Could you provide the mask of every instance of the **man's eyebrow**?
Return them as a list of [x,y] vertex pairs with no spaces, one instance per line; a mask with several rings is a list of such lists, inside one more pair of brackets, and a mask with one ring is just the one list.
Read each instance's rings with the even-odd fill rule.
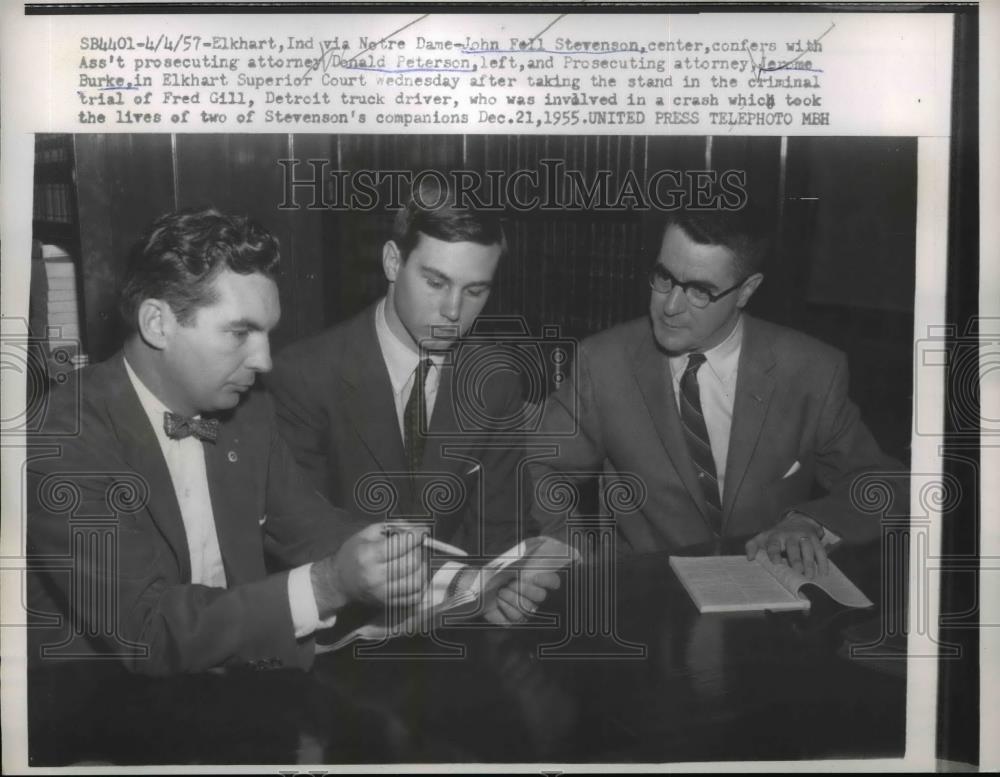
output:
[[[428,267],[421,267],[421,270],[424,274],[432,276],[442,281],[453,284],[455,280],[446,274],[434,268]],[[493,280],[479,280],[464,285],[463,288],[483,287],[488,288],[492,288]]]
[[434,268],[423,266],[422,265],[421,270],[424,274],[432,276],[440,280],[446,281],[450,283],[454,281],[446,274]]
[[226,322],[226,328],[241,329],[248,329],[252,331],[262,331],[266,328],[254,319],[243,318]]
[[697,280],[689,282],[709,292],[710,293],[714,293],[718,291],[720,287],[713,282],[709,281]]
[[685,281],[680,281],[668,268],[658,261],[654,267],[663,271],[676,281],[688,285],[693,285],[713,293],[717,292],[720,287],[712,281],[699,279],[693,279]]

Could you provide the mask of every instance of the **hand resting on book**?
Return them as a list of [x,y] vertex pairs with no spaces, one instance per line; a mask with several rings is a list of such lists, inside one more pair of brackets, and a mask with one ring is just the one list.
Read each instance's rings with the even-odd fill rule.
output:
[[752,560],[759,550],[765,550],[772,564],[789,566],[797,572],[810,579],[827,574],[829,567],[827,554],[822,542],[823,528],[810,518],[800,513],[793,511],[775,526],[758,534],[746,543],[747,560]]

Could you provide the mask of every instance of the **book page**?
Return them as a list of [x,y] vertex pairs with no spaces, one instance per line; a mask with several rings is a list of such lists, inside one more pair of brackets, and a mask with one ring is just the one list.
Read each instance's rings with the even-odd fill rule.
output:
[[759,551],[755,560],[790,591],[799,592],[804,585],[816,585],[836,601],[846,606],[860,608],[870,607],[874,604],[864,594],[836,565],[833,561],[829,561],[828,573],[811,580],[785,564],[776,565],[771,562],[764,551]]
[[770,609],[800,609],[809,607],[808,601],[800,600],[760,564],[748,561],[742,556],[696,557],[675,557],[670,558],[670,563],[701,612]]

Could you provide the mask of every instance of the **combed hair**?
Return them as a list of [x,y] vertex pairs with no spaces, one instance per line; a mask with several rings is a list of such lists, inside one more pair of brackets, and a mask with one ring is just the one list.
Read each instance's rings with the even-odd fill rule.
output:
[[138,308],[144,299],[161,299],[168,303],[180,324],[189,324],[198,309],[218,301],[212,283],[220,273],[227,270],[243,275],[261,273],[271,278],[276,274],[280,259],[278,240],[257,222],[247,217],[228,215],[211,208],[184,210],[160,216],[135,246],[130,256],[121,290],[119,308],[124,323],[132,331],[136,331]]
[[404,262],[417,244],[421,234],[449,243],[470,242],[486,246],[501,245],[501,255],[506,254],[507,244],[501,219],[497,214],[468,207],[466,203],[457,202],[455,192],[444,175],[422,177],[417,187],[411,190],[404,207],[396,213],[393,224],[392,237]]
[[662,236],[670,226],[678,226],[694,242],[704,245],[718,245],[726,247],[734,254],[736,278],[743,279],[762,270],[769,246],[767,232],[749,211],[708,210],[704,211],[681,210],[668,213]]

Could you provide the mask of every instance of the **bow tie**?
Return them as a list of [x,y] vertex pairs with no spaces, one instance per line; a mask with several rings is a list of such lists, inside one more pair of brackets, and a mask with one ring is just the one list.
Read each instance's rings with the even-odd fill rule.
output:
[[177,440],[192,436],[200,440],[214,443],[217,439],[219,427],[219,421],[214,419],[190,418],[167,411],[164,415],[164,430],[169,438]]

